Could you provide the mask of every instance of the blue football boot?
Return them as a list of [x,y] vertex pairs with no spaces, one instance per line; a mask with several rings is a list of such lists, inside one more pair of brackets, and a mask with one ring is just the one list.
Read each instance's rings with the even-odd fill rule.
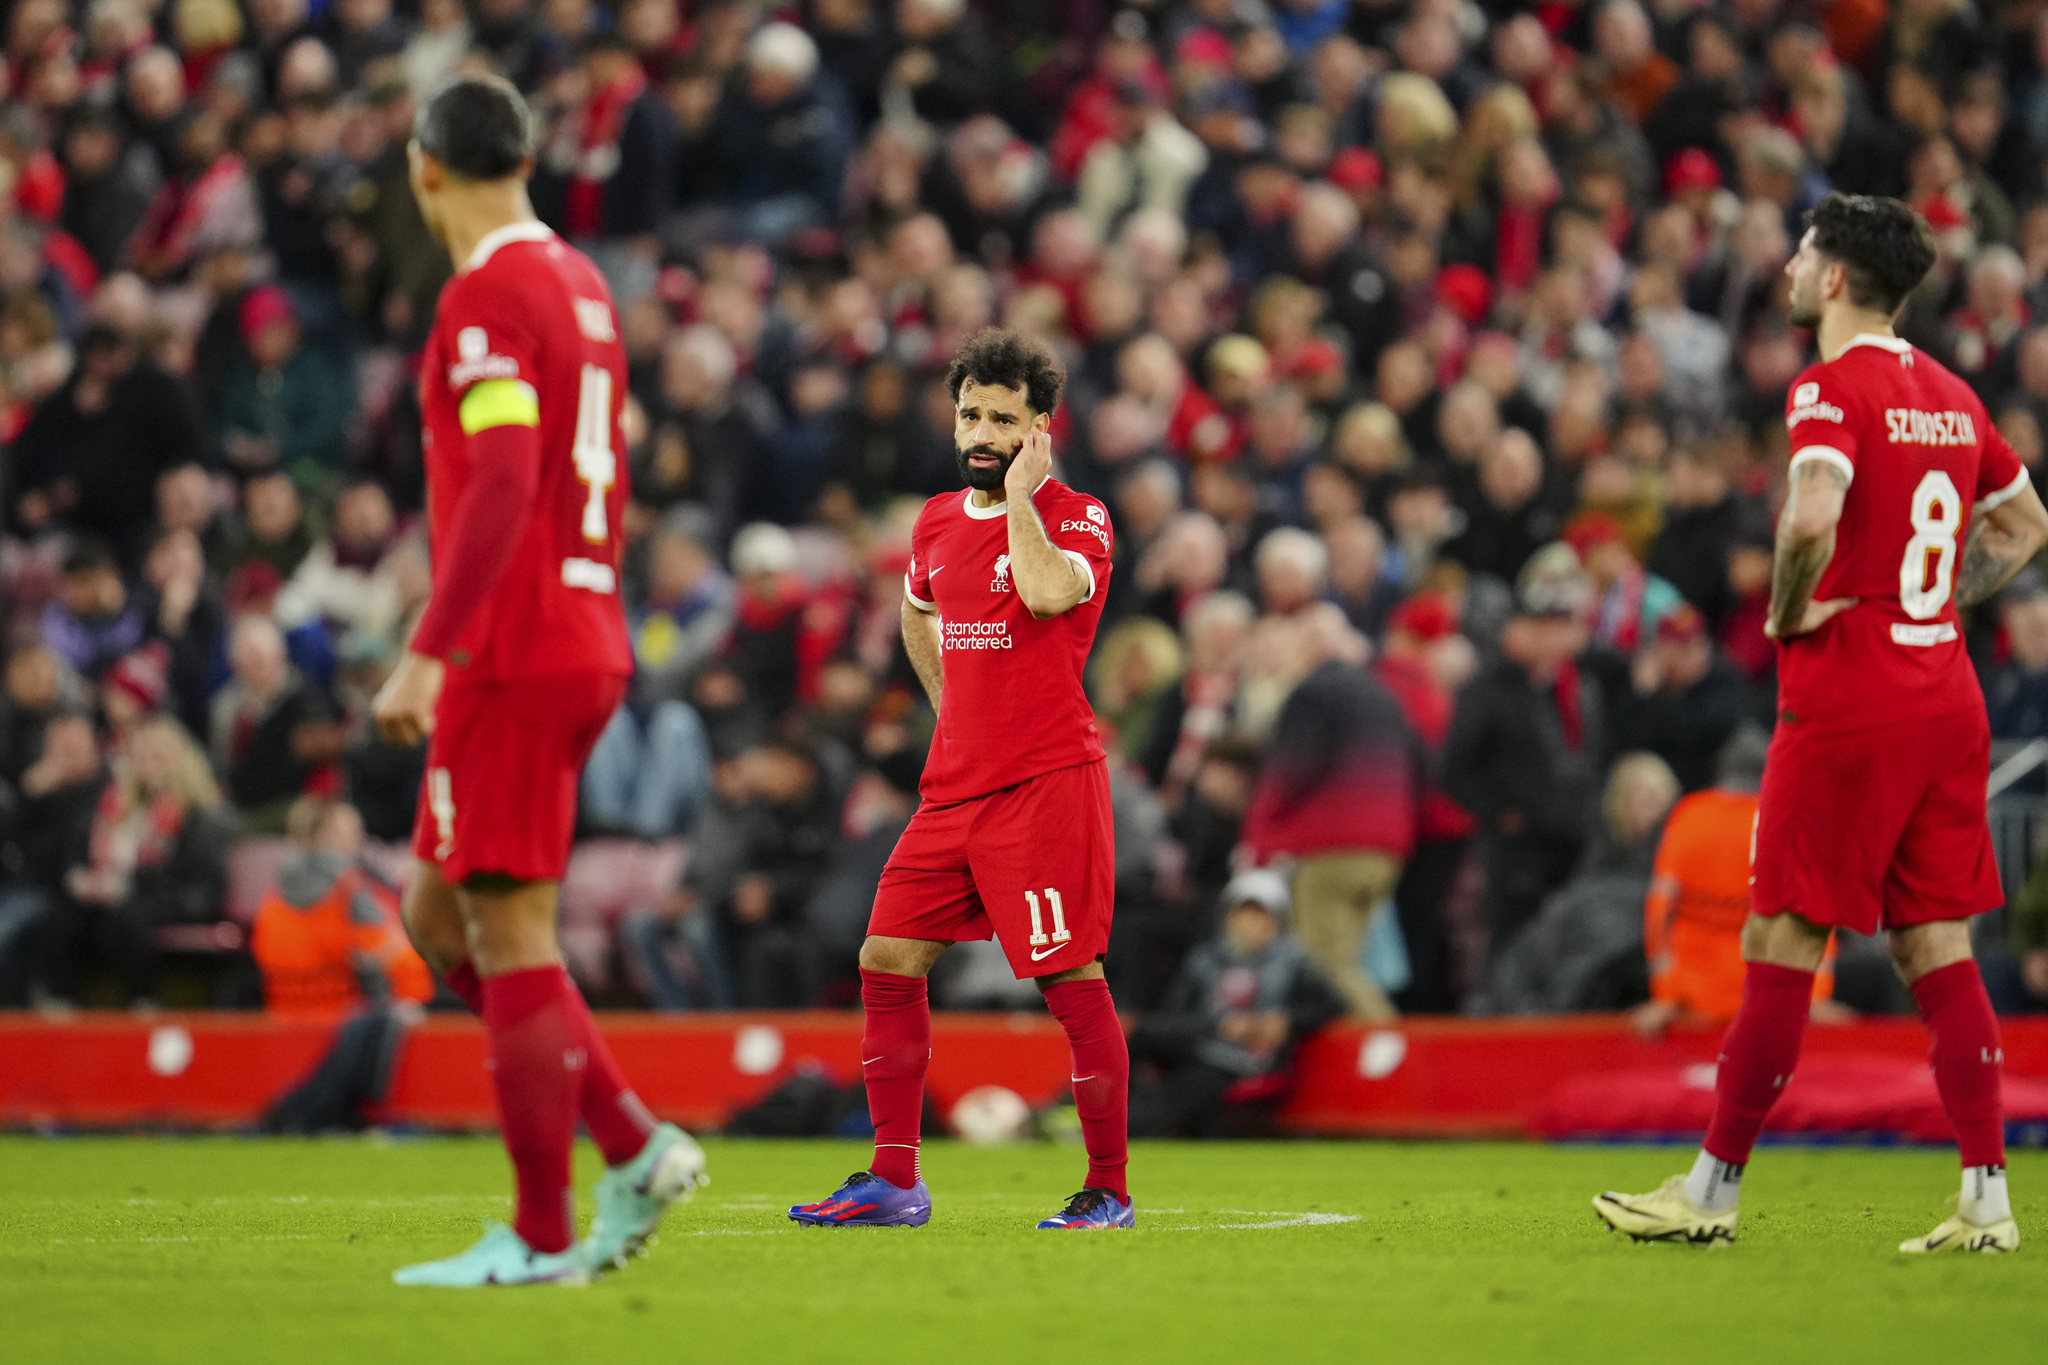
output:
[[1134,1202],[1119,1201],[1115,1194],[1104,1189],[1086,1188],[1073,1195],[1060,1213],[1037,1224],[1039,1230],[1067,1230],[1131,1228],[1135,1226]]
[[820,1202],[790,1207],[788,1218],[802,1225],[825,1227],[919,1227],[930,1221],[931,1199],[923,1180],[904,1190],[866,1169],[850,1176],[831,1196]]

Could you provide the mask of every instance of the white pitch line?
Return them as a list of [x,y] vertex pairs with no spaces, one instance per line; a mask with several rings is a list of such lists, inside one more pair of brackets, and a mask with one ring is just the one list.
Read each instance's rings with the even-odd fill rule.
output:
[[1212,1225],[1188,1225],[1155,1229],[1159,1231],[1236,1230],[1259,1230],[1275,1228],[1340,1225],[1361,1221],[1358,1216],[1314,1212],[1294,1213],[1279,1211],[1226,1210],[1218,1212],[1245,1214],[1282,1220],[1275,1222],[1216,1224]]

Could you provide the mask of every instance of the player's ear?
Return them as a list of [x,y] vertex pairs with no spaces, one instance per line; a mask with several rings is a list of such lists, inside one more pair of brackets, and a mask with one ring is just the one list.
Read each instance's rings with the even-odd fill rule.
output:
[[1847,288],[1847,280],[1846,267],[1838,262],[1829,262],[1825,267],[1821,283],[1821,294],[1823,299],[1833,298],[1845,292]]
[[1050,427],[1050,413],[1039,413],[1033,418],[1032,427],[1033,432],[1048,432]]

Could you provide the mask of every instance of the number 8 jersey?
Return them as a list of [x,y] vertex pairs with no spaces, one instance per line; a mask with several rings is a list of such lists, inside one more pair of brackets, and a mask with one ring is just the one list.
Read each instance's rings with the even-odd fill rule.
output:
[[626,391],[626,360],[608,287],[594,265],[542,224],[526,221],[487,235],[441,293],[420,373],[430,533],[437,549],[448,544],[457,507],[472,480],[493,477],[472,458],[470,433],[508,423],[538,426],[541,469],[533,506],[511,563],[447,650],[447,661],[462,678],[485,681],[600,673],[628,676],[634,667],[618,589],[627,479],[619,422]]
[[1984,704],[1960,635],[1952,594],[1956,569],[1973,510],[1987,510],[2022,492],[2029,477],[1972,390],[1946,368],[1901,339],[1865,333],[1854,338],[1836,359],[1807,368],[1790,387],[1787,409],[1792,471],[1815,460],[1828,463],[1850,479],[1832,558],[1814,592],[1815,600],[1855,597],[1859,604],[1814,632],[1781,644],[1779,684],[1780,717],[1823,731],[1914,721]]

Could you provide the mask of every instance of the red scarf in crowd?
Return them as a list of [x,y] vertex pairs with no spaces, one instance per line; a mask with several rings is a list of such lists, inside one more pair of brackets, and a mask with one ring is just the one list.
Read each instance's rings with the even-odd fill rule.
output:
[[620,158],[617,145],[628,110],[647,86],[646,76],[638,63],[626,67],[616,80],[592,92],[583,109],[575,167],[567,190],[566,223],[572,240],[603,236],[603,194],[606,183],[618,171]]

